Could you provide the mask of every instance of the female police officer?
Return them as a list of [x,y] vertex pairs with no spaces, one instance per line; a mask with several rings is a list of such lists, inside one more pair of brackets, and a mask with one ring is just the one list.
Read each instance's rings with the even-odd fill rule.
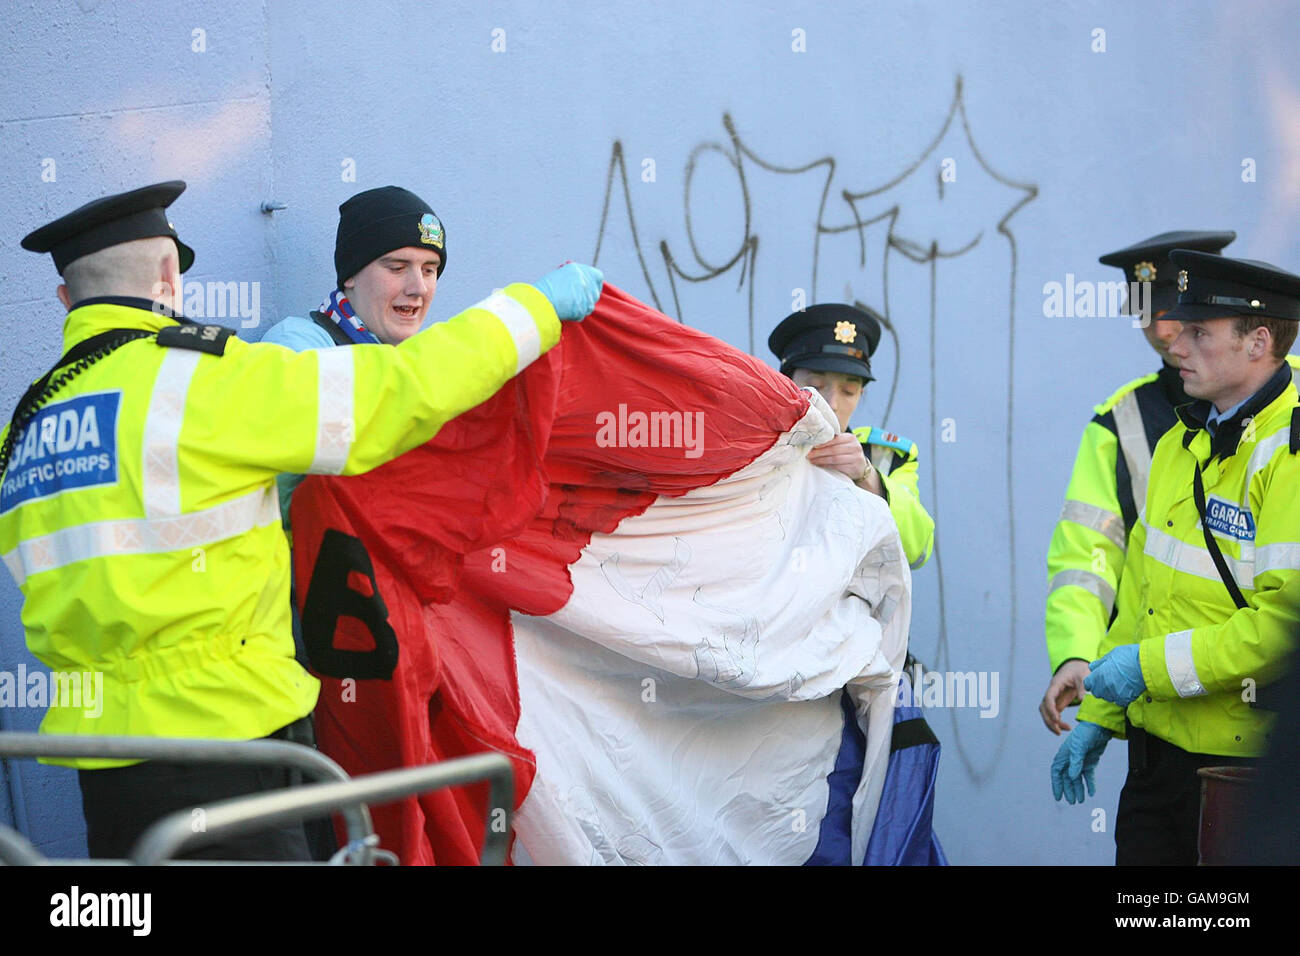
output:
[[918,491],[918,450],[915,442],[871,425],[848,430],[848,424],[863,395],[866,383],[873,380],[869,361],[882,335],[882,322],[876,314],[849,304],[817,304],[787,317],[770,334],[768,345],[781,362],[781,372],[800,385],[819,391],[835,413],[843,433],[810,453],[809,462],[846,473],[859,486],[887,500],[910,565],[914,570],[925,564],[933,550],[934,524],[921,502]]

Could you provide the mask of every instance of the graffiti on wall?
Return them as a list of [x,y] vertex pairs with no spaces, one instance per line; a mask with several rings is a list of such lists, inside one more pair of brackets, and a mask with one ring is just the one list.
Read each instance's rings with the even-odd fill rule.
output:
[[[639,273],[654,307],[687,323],[726,302],[725,315],[744,318],[725,329],[722,336],[758,356],[768,331],[788,312],[819,301],[854,301],[871,306],[886,319],[879,356],[893,361],[887,396],[879,424],[889,421],[904,368],[914,379],[928,367],[930,435],[919,441],[930,488],[921,492],[936,525],[937,636],[913,633],[913,651],[939,670],[964,669],[949,648],[950,603],[964,603],[970,596],[956,593],[944,570],[945,485],[940,482],[939,336],[951,314],[940,307],[946,265],[975,256],[997,313],[997,324],[985,331],[1005,345],[1006,383],[1003,432],[1005,469],[1004,574],[998,576],[1011,618],[985,645],[1003,648],[1002,714],[1013,691],[1017,618],[1013,433],[1017,238],[1010,221],[1038,195],[1038,186],[1000,174],[977,146],[968,115],[961,77],[957,77],[951,102],[934,135],[900,171],[871,186],[872,157],[825,155],[804,163],[782,164],[765,157],[730,114],[722,115],[723,138],[697,143],[685,158],[681,182],[683,213],[672,238],[649,241],[633,195],[638,171],[620,139],[612,143],[592,264],[600,265],[602,258]],[[905,323],[891,313],[891,282],[906,263],[924,268],[928,287],[928,316],[918,317],[915,297]],[[968,775],[978,782],[995,767],[1004,749],[1008,719],[1001,720],[993,756],[978,767],[966,747],[954,711],[951,740]],[[658,177],[654,159],[640,160],[640,184]],[[928,356],[915,347],[916,339],[929,339]],[[781,136],[776,144],[789,151],[789,136]],[[948,548],[964,547],[955,537]]]

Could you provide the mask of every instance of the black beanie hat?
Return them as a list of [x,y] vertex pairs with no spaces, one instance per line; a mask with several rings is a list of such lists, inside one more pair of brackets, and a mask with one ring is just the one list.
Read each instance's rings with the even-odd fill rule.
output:
[[334,256],[338,288],[342,289],[344,282],[380,256],[399,248],[428,246],[439,253],[441,260],[436,274],[440,277],[446,265],[445,232],[440,221],[429,205],[413,193],[400,187],[386,186],[358,193],[341,204]]

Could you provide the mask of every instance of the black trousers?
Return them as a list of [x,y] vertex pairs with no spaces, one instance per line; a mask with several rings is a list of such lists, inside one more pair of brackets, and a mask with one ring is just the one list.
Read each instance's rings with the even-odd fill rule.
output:
[[1201,797],[1201,781],[1196,771],[1201,767],[1249,765],[1256,763],[1254,759],[1187,752],[1130,724],[1127,728],[1129,747],[1129,772],[1120,797],[1115,828],[1116,866],[1195,866],[1198,862],[1199,817]]
[[[156,821],[175,811],[201,806],[228,798],[294,786],[302,782],[300,774],[287,768],[213,764],[194,764],[148,761],[128,767],[78,771],[89,854],[93,858],[125,858],[141,835]],[[263,861],[307,861],[312,859],[303,823],[265,831],[240,835],[181,854],[180,859]],[[269,738],[299,740],[306,718],[273,734]]]

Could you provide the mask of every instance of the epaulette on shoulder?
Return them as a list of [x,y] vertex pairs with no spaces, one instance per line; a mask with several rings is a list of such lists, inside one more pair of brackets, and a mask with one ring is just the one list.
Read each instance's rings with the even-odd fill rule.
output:
[[1104,403],[1096,406],[1094,410],[1097,415],[1103,415],[1112,410],[1117,403],[1129,393],[1146,384],[1156,381],[1159,373],[1151,373],[1128,382],[1115,391]]
[[1293,370],[1300,371],[1300,356],[1287,354],[1286,360]]
[[1293,409],[1290,426],[1289,447],[1291,454],[1297,454],[1300,450],[1300,406],[1297,406]]
[[218,325],[183,324],[165,327],[157,333],[156,339],[158,346],[196,350],[219,356],[223,355],[229,338],[235,333],[233,329]]
[[863,426],[853,429],[853,433],[860,443],[877,445],[892,448],[903,456],[908,457],[914,454],[915,444],[910,438],[875,427],[869,426]]

